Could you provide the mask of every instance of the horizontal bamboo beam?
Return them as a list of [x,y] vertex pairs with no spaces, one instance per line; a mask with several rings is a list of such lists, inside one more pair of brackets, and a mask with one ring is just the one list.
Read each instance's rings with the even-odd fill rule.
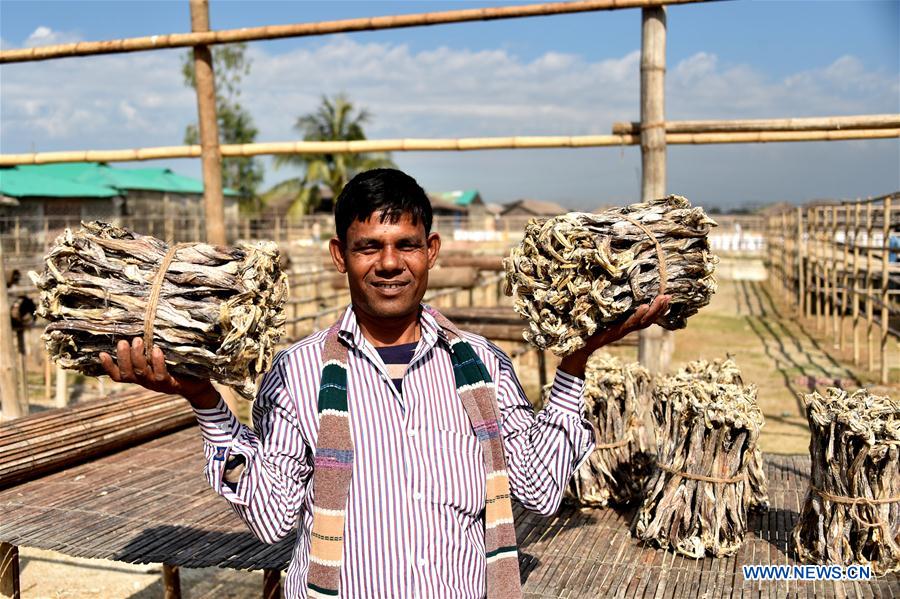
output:
[[[220,146],[222,157],[230,157],[284,154],[346,154],[372,152],[419,151],[465,151],[511,149],[572,148],[637,145],[641,137],[634,135],[595,135],[591,136],[551,136],[417,139],[393,139],[327,142],[286,142],[243,144],[227,144]],[[864,129],[790,132],[771,131],[736,133],[667,134],[666,143],[672,145],[820,141],[866,139],[900,138],[900,128],[894,129]],[[112,162],[201,157],[201,150],[199,145],[115,150],[92,150],[12,154],[0,154],[0,166],[69,162]]]
[[702,2],[706,0],[584,0],[571,2],[560,2],[397,15],[233,29],[205,32],[169,34],[112,40],[82,42],[0,51],[0,64],[43,60],[68,57],[131,52],[230,43],[364,31],[368,31],[454,23],[564,14],[630,8]]
[[[838,116],[805,118],[728,120],[689,120],[664,122],[666,133],[752,132],[773,131],[799,131],[861,129],[900,128],[900,114],[875,114],[871,115]],[[616,135],[640,135],[640,122],[615,122],[611,131]]]

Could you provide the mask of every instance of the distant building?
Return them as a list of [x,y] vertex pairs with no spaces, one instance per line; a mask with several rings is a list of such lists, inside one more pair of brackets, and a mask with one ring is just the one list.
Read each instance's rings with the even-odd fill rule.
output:
[[[143,168],[129,169],[117,168],[101,163],[62,163],[42,165],[26,165],[0,169],[0,193],[3,197],[16,199],[18,206],[0,205],[0,217],[19,217],[23,225],[34,230],[45,219],[51,221],[51,228],[86,219],[113,219],[125,216],[134,216],[155,219],[178,218],[195,219],[204,217],[203,184],[199,180],[179,175],[166,168]],[[226,188],[224,201],[226,216],[236,219],[238,215],[237,193]]]
[[440,194],[428,194],[434,216],[463,218],[467,216],[469,212],[468,207],[443,198]]
[[506,204],[501,214],[504,217],[548,217],[555,216],[569,212],[570,210],[554,202],[526,199],[522,199]]
[[471,217],[476,217],[483,216],[487,211],[486,206],[478,190],[457,190],[459,191],[443,192],[432,194],[433,197],[441,200],[447,203],[451,203],[465,209],[467,214]]

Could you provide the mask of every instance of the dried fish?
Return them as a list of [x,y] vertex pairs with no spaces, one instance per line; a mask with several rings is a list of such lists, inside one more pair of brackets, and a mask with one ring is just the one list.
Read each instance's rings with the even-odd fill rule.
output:
[[734,554],[739,548],[746,530],[748,513],[752,499],[752,485],[748,470],[753,460],[763,419],[754,392],[750,393],[740,384],[718,382],[719,373],[736,367],[730,359],[711,363],[704,360],[694,361],[673,375],[659,378],[655,387],[653,409],[657,442],[657,465],[645,488],[645,499],[635,518],[634,533],[642,540],[693,558],[700,558],[707,554],[718,557]]
[[651,379],[648,371],[637,363],[626,363],[604,352],[596,352],[588,360],[585,377],[584,396],[588,420],[594,425],[597,447],[574,474],[566,490],[566,498],[570,501],[587,506],[602,507],[610,503],[625,504],[640,498],[644,483],[655,459],[653,429],[650,421]]
[[[271,241],[232,247],[212,246],[201,242],[178,248],[162,282],[153,328],[153,342],[163,350],[171,372],[212,379],[235,388],[245,399],[255,397],[257,376],[269,369],[277,341],[284,333],[284,306],[288,293],[286,274],[281,271],[277,246]],[[100,222],[90,222],[77,231],[67,230],[56,240],[46,257],[43,273],[28,273],[41,292],[37,314],[50,321],[42,338],[51,357],[63,368],[77,370],[95,377],[104,373],[99,361],[99,352],[114,353],[117,341],[144,335],[145,316],[153,282],[169,246],[163,241]]]
[[515,297],[514,310],[529,323],[524,337],[539,348],[549,348],[557,355],[567,355],[584,345],[585,339],[602,327],[625,319],[638,305],[652,301],[660,292],[660,264],[656,241],[665,260],[665,293],[672,296],[669,309],[656,323],[668,329],[684,328],[687,318],[706,305],[717,288],[714,272],[718,259],[710,253],[707,236],[711,226],[717,225],[698,207],[692,207],[686,198],[672,195],[665,198],[609,210],[596,214],[574,212],[548,219],[532,219],[526,227],[524,239],[504,261],[507,294]]
[[811,462],[810,484],[792,535],[794,548],[801,561],[837,565],[868,564],[877,576],[900,571],[900,402],[885,396],[872,395],[864,388],[851,393],[837,388],[827,388],[824,395],[814,392],[803,397],[811,432],[810,448]]

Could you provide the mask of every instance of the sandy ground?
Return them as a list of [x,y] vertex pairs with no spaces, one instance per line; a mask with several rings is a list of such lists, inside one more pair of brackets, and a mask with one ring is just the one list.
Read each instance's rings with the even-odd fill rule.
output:
[[[765,284],[746,281],[721,281],[719,290],[711,304],[690,320],[687,328],[676,333],[676,347],[672,363],[673,368],[698,358],[712,359],[732,353],[743,371],[745,382],[758,384],[760,403],[767,421],[760,440],[764,451],[782,453],[802,453],[807,451],[809,435],[799,396],[815,386],[820,388],[837,382],[846,387],[867,386],[879,392],[896,395],[900,389],[898,385],[886,388],[875,385],[876,373],[853,367],[849,345],[842,352],[815,329],[815,322],[804,322],[796,318],[789,307],[781,303]],[[138,566],[103,560],[76,559],[49,551],[21,549],[22,596],[26,598],[59,598],[148,599],[162,597],[160,565]],[[235,598],[260,596],[262,586],[262,573],[207,568],[181,570],[183,596],[189,598]],[[536,366],[531,352],[519,362],[518,371],[528,394],[537,395]],[[618,348],[613,352],[631,359],[637,358],[634,348]],[[889,364],[900,364],[896,343],[891,342]],[[851,339],[851,329],[847,328],[847,339]],[[898,377],[895,367],[891,378]],[[863,350],[862,363],[867,361]]]

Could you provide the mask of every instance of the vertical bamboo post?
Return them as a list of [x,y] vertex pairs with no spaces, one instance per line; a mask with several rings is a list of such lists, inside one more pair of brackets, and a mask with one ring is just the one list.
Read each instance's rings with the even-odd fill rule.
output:
[[68,406],[69,396],[68,398],[67,376],[67,372],[62,367],[58,366],[56,368],[55,405],[58,408],[64,408]]
[[842,223],[843,237],[843,250],[841,274],[841,289],[839,319],[839,335],[838,340],[839,348],[843,351],[845,344],[845,320],[849,298],[849,270],[850,209],[848,204],[842,204],[843,213]]
[[537,349],[536,353],[537,357],[539,384],[541,396],[543,394],[543,390],[548,381],[547,363],[545,350],[541,349]]
[[[640,68],[642,181],[641,190],[642,202],[665,196],[666,184],[665,94],[666,36],[666,12],[664,6],[642,8],[642,39]],[[671,353],[663,347],[674,342],[672,334],[655,325],[639,332],[638,360],[653,374],[664,371],[667,366],[664,358]]]
[[179,566],[163,563],[163,575],[164,597],[166,599],[181,599],[181,592]]
[[[225,232],[221,162],[216,107],[216,97],[211,52],[209,46],[199,45],[193,49],[200,140],[203,171],[205,216],[207,242],[216,245],[222,245],[226,243]],[[193,32],[202,32],[209,31],[209,19],[208,0],[190,0],[191,27]]]
[[806,208],[806,222],[808,227],[806,249],[807,247],[807,274],[808,312],[808,317],[812,320],[815,316],[815,264],[816,260],[815,253],[815,234],[814,230],[815,210]]
[[27,398],[21,395],[21,387],[16,346],[10,315],[10,308],[6,282],[7,278],[3,253],[2,243],[0,243],[0,414],[3,420],[9,420],[27,415],[28,411]]
[[867,370],[870,372],[874,370],[874,302],[873,275],[873,261],[872,257],[874,220],[873,217],[873,206],[871,200],[867,204],[867,224],[866,247],[866,306],[867,328]]
[[21,254],[21,236],[20,217],[16,216],[14,222],[14,251],[16,255]]
[[52,384],[52,368],[51,361],[47,352],[43,352],[44,366],[44,397],[45,401],[51,400],[52,394],[51,390]]
[[0,595],[14,599],[20,599],[20,571],[18,547],[14,545],[4,542],[0,542]]
[[838,336],[839,317],[838,288],[838,249],[837,240],[839,208],[836,205],[831,207],[831,229],[829,234],[831,250],[831,296],[830,300],[831,306],[832,346],[837,348]]
[[15,330],[17,351],[18,353],[18,368],[19,396],[27,407],[30,397],[29,393],[27,363],[27,351],[25,337],[25,329],[18,326]]
[[806,305],[804,273],[804,251],[805,243],[803,237],[803,211],[799,206],[796,210],[796,220],[797,242],[795,254],[797,263],[797,312],[799,318],[806,314]]
[[860,255],[859,242],[859,234],[861,218],[861,206],[858,199],[854,206],[853,262],[852,279],[852,322],[853,362],[855,366],[859,366],[860,362],[859,333],[860,308],[859,303],[859,291],[858,284]]
[[793,270],[789,266],[790,258],[788,237],[787,210],[783,210],[781,214],[782,262],[783,285],[782,289],[783,299],[785,304],[789,304],[791,299],[791,290],[790,281]]
[[881,383],[886,385],[888,381],[889,367],[888,369],[887,353],[889,333],[889,266],[892,199],[889,195],[883,201],[882,209],[883,213],[882,267],[881,286],[881,336],[880,351]]
[[281,572],[277,569],[264,569],[263,574],[263,599],[281,599]]
[[822,324],[821,279],[820,272],[821,268],[820,263],[820,246],[821,242],[819,229],[820,213],[819,207],[812,208],[812,226],[811,233],[814,237],[813,250],[814,254],[813,277],[813,282],[815,287],[814,296],[815,303],[814,307],[815,325],[817,331],[821,328]]

